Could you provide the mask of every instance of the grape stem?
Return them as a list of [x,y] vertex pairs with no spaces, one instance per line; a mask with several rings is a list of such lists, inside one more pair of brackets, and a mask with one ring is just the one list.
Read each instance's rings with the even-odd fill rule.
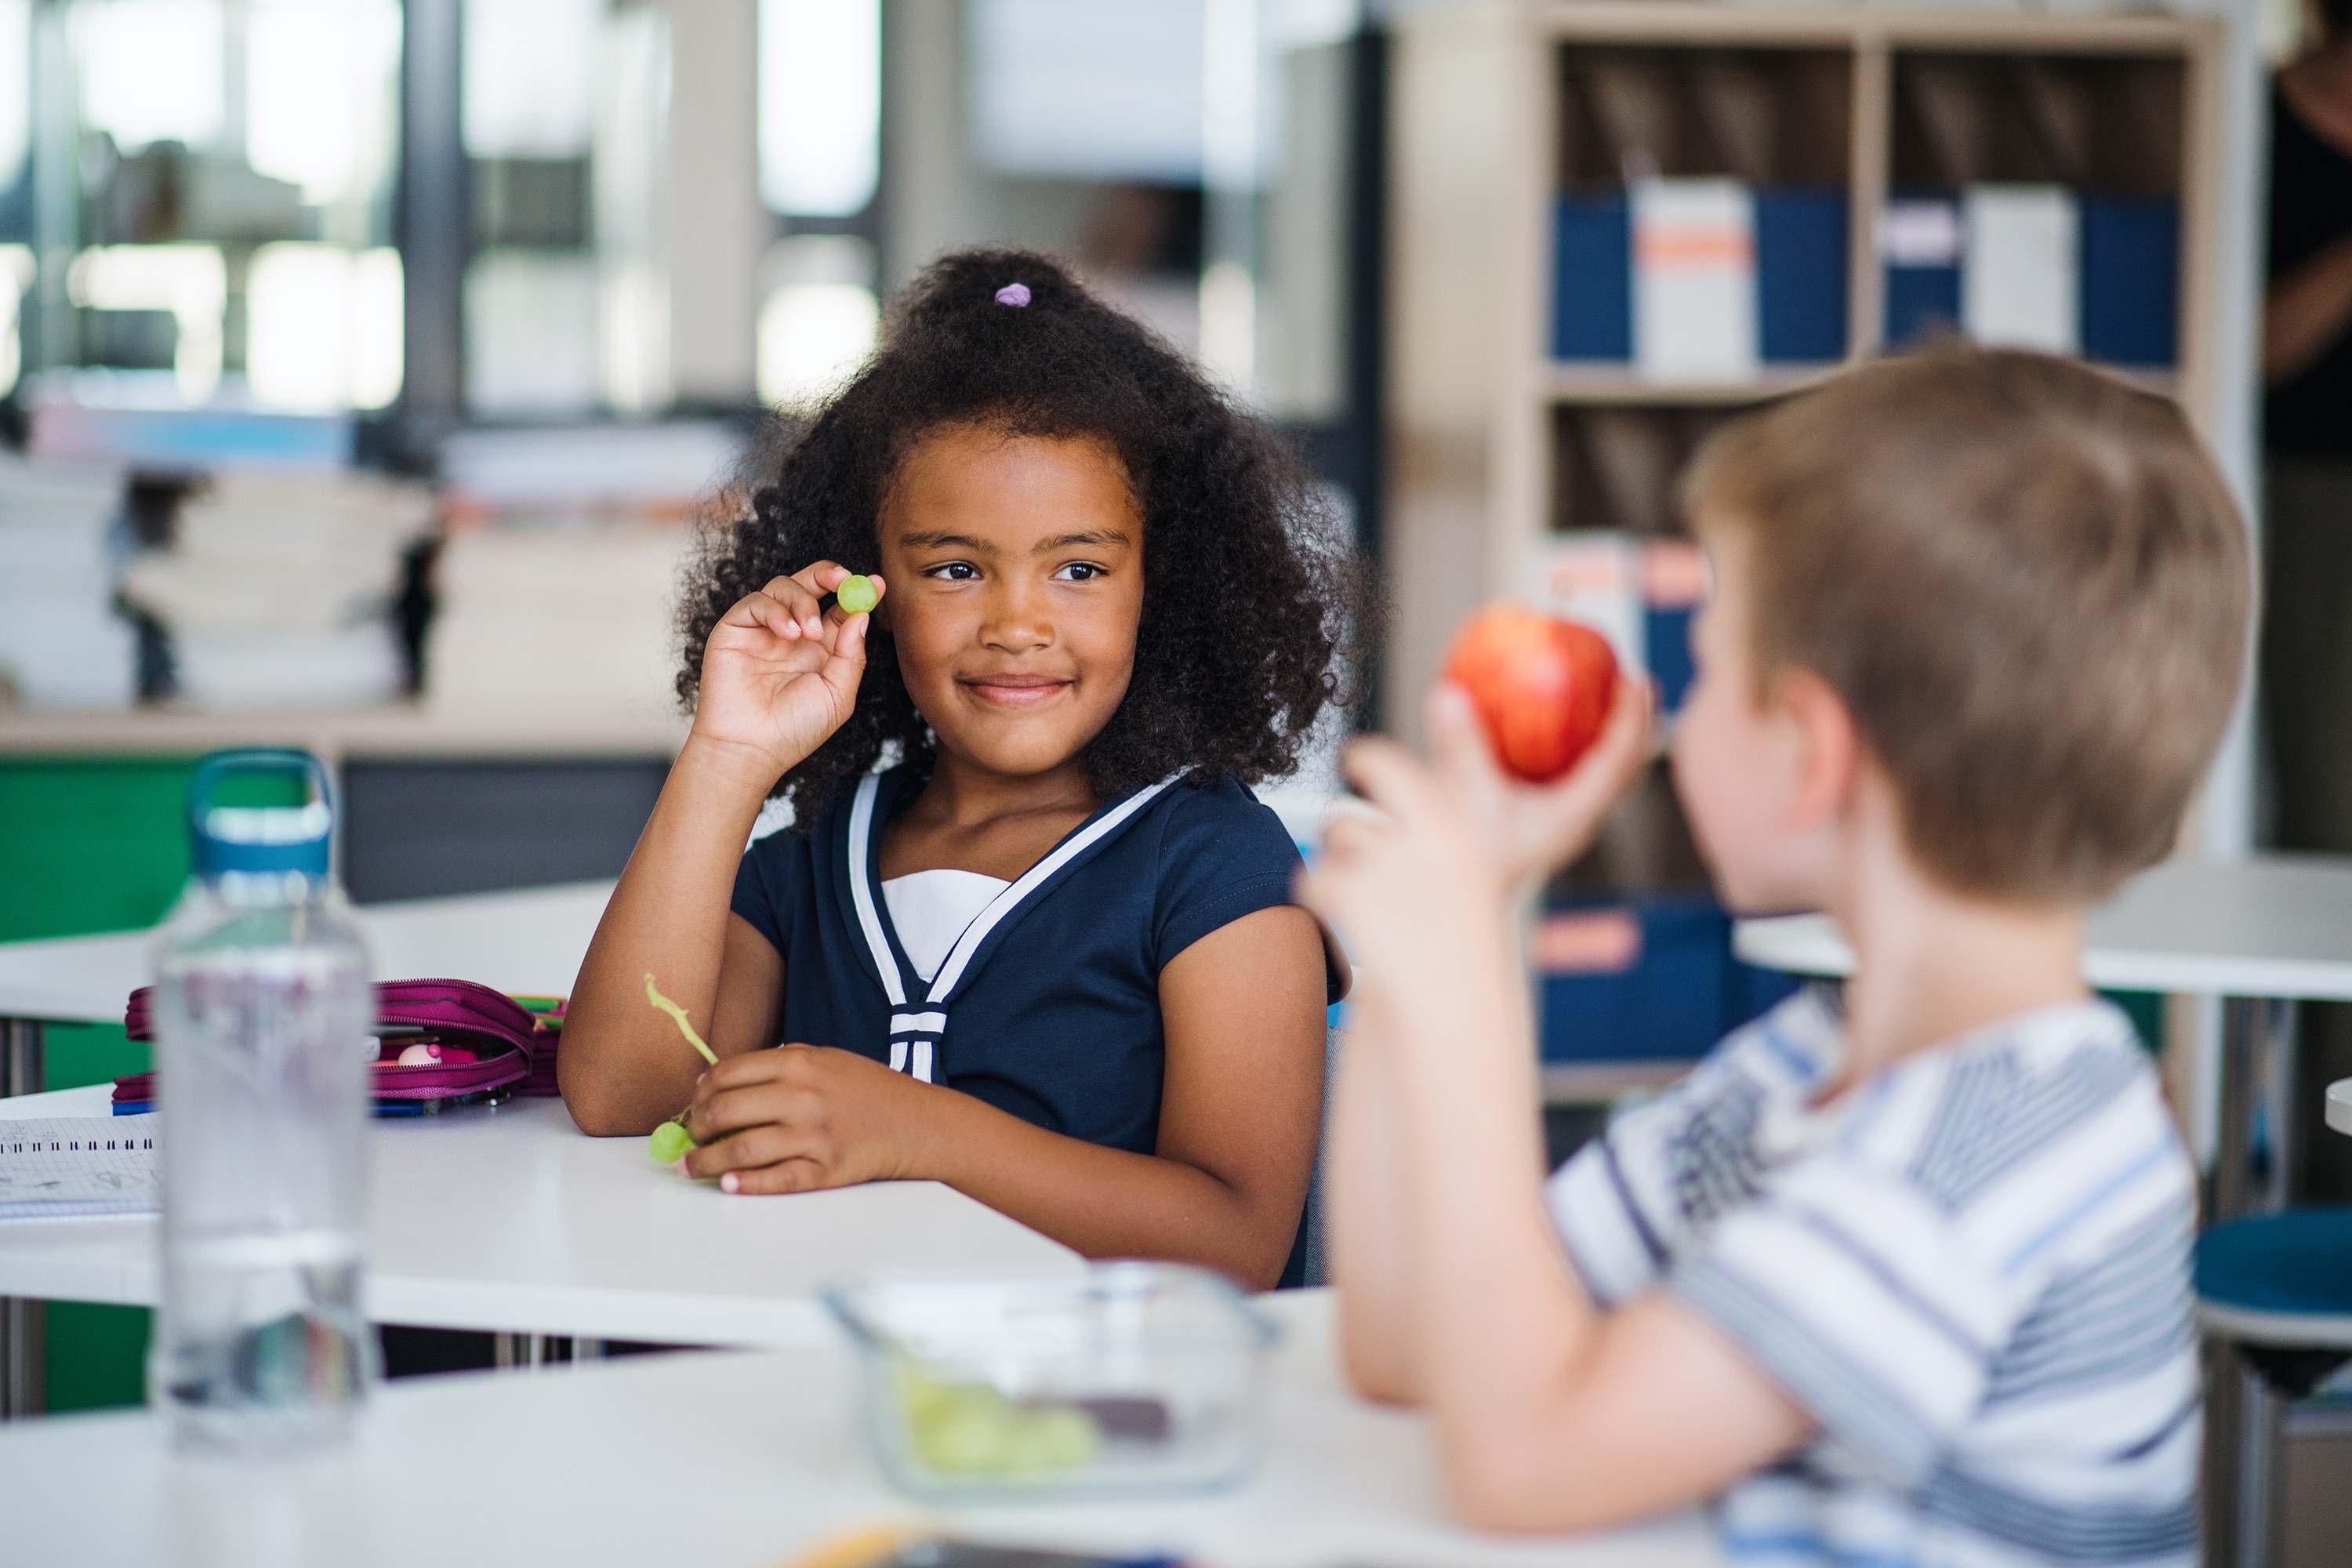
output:
[[644,976],[646,993],[650,1003],[673,1019],[688,1042],[712,1066],[717,1066],[717,1058],[714,1053],[699,1036],[692,1025],[685,1009],[661,994],[656,988],[654,975],[648,972]]

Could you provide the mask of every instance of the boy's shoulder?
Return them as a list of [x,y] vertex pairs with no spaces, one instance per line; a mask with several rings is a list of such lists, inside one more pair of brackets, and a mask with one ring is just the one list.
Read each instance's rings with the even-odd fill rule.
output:
[[1835,986],[1814,984],[1730,1033],[1696,1066],[1684,1088],[1703,1096],[1729,1092],[1751,1099],[1785,1101],[1844,1125],[1841,1141],[1848,1153],[1885,1152],[1910,1142],[1948,1138],[1960,1128],[2030,1113],[2046,1121],[2056,1108],[2087,1109],[2136,1084],[2154,1089],[2156,1078],[2128,1018],[2102,999],[2057,1005],[2000,1018],[1966,1034],[1900,1057],[1816,1109],[1811,1104],[1837,1076],[1844,1058],[1843,1010]]
[[2177,1154],[2177,1142],[2154,1069],[2127,1017],[2106,1001],[2087,1001],[2033,1009],[1898,1059],[1863,1087],[1840,1137],[1852,1165],[1895,1173],[1936,1207],[1956,1216],[2010,1189],[2022,1176],[2044,1196],[2067,1189],[2092,1170],[2105,1170],[2156,1148]]
[[1729,1035],[1679,1086],[1614,1122],[1597,1158],[1610,1167],[1608,1184],[1648,1219],[1664,1247],[1768,1195],[1838,1205],[1838,1190],[1867,1191],[1874,1205],[1895,1199],[1963,1230],[2007,1232],[2126,1171],[2168,1191],[2188,1169],[2153,1070],[2126,1018],[2105,1002],[2077,1003],[2020,1014],[1898,1059],[1861,1082],[1823,1100],[1843,1060],[1843,1029],[1835,991],[1813,986]]

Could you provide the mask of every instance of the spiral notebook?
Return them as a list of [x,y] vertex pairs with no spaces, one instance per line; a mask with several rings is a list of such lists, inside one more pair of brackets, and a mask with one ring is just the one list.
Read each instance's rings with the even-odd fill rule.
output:
[[140,1118],[130,1131],[120,1119],[104,1117],[0,1121],[0,1220],[147,1214],[160,1211],[162,1187],[159,1163],[161,1135],[152,1118]]

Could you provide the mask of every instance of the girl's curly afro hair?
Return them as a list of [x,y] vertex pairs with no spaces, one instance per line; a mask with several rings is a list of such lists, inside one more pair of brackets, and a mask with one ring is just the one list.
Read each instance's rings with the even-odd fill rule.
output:
[[[1104,800],[1189,766],[1195,780],[1225,773],[1249,784],[1291,773],[1316,719],[1343,697],[1341,645],[1359,610],[1358,571],[1332,507],[1320,502],[1300,461],[1268,429],[1234,409],[1178,352],[1086,290],[1055,260],[1021,249],[968,249],[932,264],[896,304],[879,352],[805,426],[772,426],[744,520],[715,541],[688,582],[680,612],[686,655],[677,689],[689,705],[698,687],[704,643],[728,608],[773,578],[826,558],[867,574],[878,569],[877,516],[906,454],[928,431],[972,424],[1014,436],[1100,440],[1122,458],[1144,516],[1144,597],[1130,687],[1086,755],[1094,791]],[[856,710],[844,726],[778,783],[801,831],[890,748],[907,761],[928,761],[934,740],[900,677],[893,638],[876,627]],[[1018,282],[1029,291],[1025,307],[997,302],[998,291]]]

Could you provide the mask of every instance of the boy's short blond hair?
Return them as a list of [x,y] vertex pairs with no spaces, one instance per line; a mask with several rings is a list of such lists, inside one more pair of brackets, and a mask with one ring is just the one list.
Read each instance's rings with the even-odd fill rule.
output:
[[1759,678],[1792,665],[1818,673],[1841,697],[1900,794],[1909,848],[1929,872],[1961,892],[2055,902],[2094,899],[2168,852],[2240,690],[2251,593],[2247,533],[2213,465],[2172,403],[2069,361],[2037,354],[1945,346],[1874,363],[1723,427],[1701,450],[1684,482],[1685,510],[1703,537],[1733,529],[1748,542],[1749,615]]

